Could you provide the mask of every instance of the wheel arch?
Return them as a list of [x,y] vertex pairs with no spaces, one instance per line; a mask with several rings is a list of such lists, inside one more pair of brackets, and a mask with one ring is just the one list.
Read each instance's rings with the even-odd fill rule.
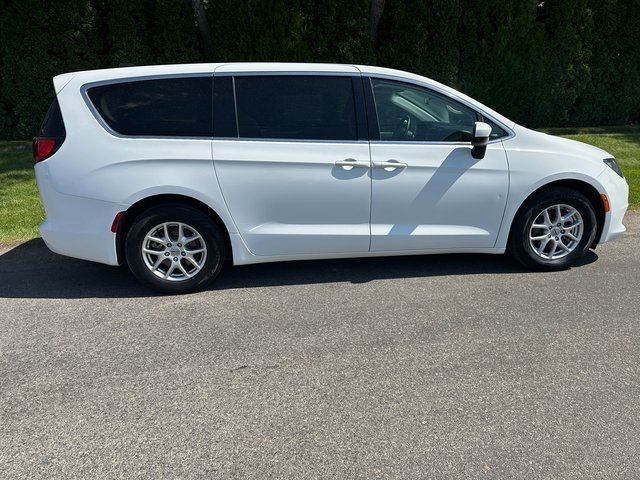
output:
[[520,204],[516,212],[511,219],[509,226],[509,230],[507,240],[507,245],[511,238],[513,225],[527,203],[532,197],[542,192],[554,189],[559,187],[570,188],[581,193],[587,198],[594,208],[597,224],[596,234],[594,238],[594,242],[591,246],[593,249],[599,242],[604,228],[606,217],[606,213],[601,194],[595,186],[583,180],[575,179],[558,179],[540,186],[531,192]]
[[139,200],[128,207],[120,221],[116,233],[116,253],[119,265],[123,263],[125,259],[125,249],[124,247],[126,236],[133,222],[138,215],[147,209],[162,203],[178,203],[199,210],[209,217],[220,228],[224,235],[227,258],[232,258],[232,246],[230,238],[229,230],[220,216],[215,210],[205,203],[195,198],[179,194],[156,194]]

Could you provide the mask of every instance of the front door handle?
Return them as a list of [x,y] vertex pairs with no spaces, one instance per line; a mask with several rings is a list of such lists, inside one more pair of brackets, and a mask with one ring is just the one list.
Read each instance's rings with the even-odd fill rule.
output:
[[359,161],[350,158],[343,160],[339,160],[335,162],[335,165],[341,167],[345,170],[350,170],[354,168],[354,167],[369,168],[370,166],[369,162]]
[[399,162],[395,160],[390,160],[388,161],[378,162],[374,162],[374,167],[378,168],[382,168],[386,170],[387,171],[392,171],[398,168],[406,168],[408,165],[405,163]]

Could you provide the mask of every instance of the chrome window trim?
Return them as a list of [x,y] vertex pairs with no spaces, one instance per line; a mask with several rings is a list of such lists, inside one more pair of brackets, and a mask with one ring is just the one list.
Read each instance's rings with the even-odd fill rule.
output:
[[[446,145],[471,146],[471,142],[455,142],[433,141],[397,141],[389,140],[391,141],[379,140],[373,140],[369,142],[373,145]],[[487,142],[487,146],[488,145],[500,142],[508,138],[506,137],[500,137]]]
[[214,77],[233,76],[235,77],[240,76],[362,76],[361,72],[357,70],[350,72],[339,71],[335,72],[331,71],[297,71],[293,70],[281,71],[275,71],[254,70],[250,71],[228,72],[214,72]]
[[302,139],[270,138],[249,138],[227,137],[214,137],[213,141],[239,141],[258,142],[281,143],[307,143],[314,144],[312,143],[329,144],[360,144],[367,145],[371,142],[367,140],[319,140]]
[[80,86],[81,95],[86,105],[99,124],[110,134],[115,137],[123,139],[129,139],[184,140],[206,140],[210,141],[214,138],[213,135],[209,136],[188,136],[166,135],[127,135],[114,131],[102,117],[89,97],[88,90],[94,87],[139,81],[176,78],[214,78],[213,72],[209,73],[187,73],[165,74],[125,77],[114,79],[103,80],[87,83]]

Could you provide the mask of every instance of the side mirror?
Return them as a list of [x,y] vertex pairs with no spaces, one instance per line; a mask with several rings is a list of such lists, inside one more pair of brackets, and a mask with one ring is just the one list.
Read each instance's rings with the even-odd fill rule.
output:
[[480,159],[484,158],[486,151],[487,145],[490,137],[491,131],[491,126],[483,122],[475,122],[474,130],[473,131],[471,144],[472,144],[471,154],[474,159]]

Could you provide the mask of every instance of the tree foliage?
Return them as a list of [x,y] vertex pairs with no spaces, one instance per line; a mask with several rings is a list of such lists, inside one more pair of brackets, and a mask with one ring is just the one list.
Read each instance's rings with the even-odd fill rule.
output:
[[640,3],[636,0],[546,0],[541,8],[532,0],[440,0],[422,1],[386,0],[375,37],[371,31],[371,0],[202,0],[209,22],[213,47],[207,56],[190,2],[183,0],[0,0],[0,138],[26,138],[34,134],[53,96],[51,77],[64,72],[129,64],[181,63],[211,61],[297,61],[377,64],[412,71],[458,88],[522,124],[533,126],[567,126],[621,124],[640,119]]

